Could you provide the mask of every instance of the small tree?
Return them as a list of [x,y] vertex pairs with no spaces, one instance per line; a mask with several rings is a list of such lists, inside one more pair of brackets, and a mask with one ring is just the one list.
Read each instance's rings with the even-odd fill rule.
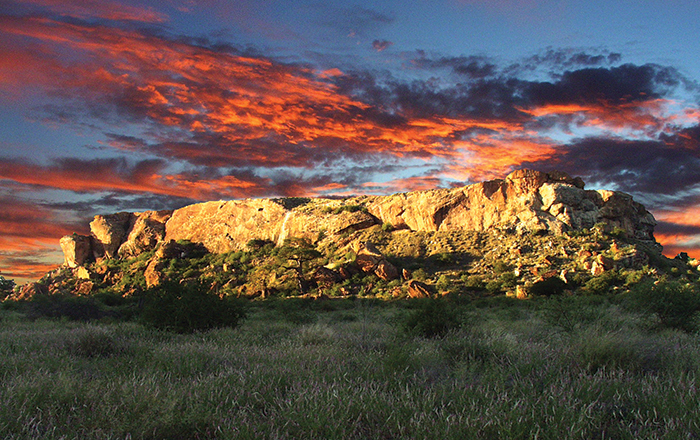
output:
[[290,270],[294,271],[299,292],[303,295],[308,291],[309,284],[304,275],[308,272],[312,262],[320,258],[322,254],[316,250],[311,241],[305,238],[288,238],[278,250],[277,257],[281,267],[286,270]]

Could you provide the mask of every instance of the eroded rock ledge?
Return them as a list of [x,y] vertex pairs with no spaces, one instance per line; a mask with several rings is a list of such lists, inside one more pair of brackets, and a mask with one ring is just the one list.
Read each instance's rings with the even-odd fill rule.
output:
[[83,236],[75,234],[61,238],[60,243],[64,253],[66,267],[78,267],[87,262],[104,258],[131,257],[155,248],[162,242],[184,240],[202,244],[209,252],[220,253],[243,249],[251,239],[265,239],[280,244],[288,237],[304,237],[314,240],[321,236],[333,236],[367,228],[377,224],[390,224],[393,228],[417,231],[434,231],[506,229],[517,232],[547,232],[559,235],[569,230],[589,228],[602,222],[607,230],[623,229],[628,236],[657,245],[653,233],[656,223],[651,213],[625,193],[606,190],[585,190],[583,181],[560,172],[547,173],[530,170],[517,170],[503,179],[488,181],[459,188],[409,192],[385,196],[362,196],[343,199],[299,198],[218,201],[195,204],[172,211],[125,212],[98,216],[90,223],[91,236]]

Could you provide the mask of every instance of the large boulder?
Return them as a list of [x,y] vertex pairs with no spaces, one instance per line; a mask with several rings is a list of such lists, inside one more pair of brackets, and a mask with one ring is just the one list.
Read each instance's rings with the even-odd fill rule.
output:
[[119,247],[118,252],[119,256],[132,257],[137,256],[143,252],[154,249],[163,239],[165,235],[165,226],[173,211],[167,210],[162,211],[148,211],[135,214],[133,218],[125,240]]
[[127,212],[121,212],[116,214],[106,215],[96,215],[90,225],[91,233],[94,239],[94,244],[93,249],[96,258],[114,258],[117,254],[119,248],[127,236],[135,214]]
[[409,280],[407,284],[407,293],[410,298],[429,298],[432,296],[431,287],[425,283],[415,280]]
[[[357,209],[344,209],[340,201],[319,199],[310,207],[303,206],[286,207],[284,200],[262,199],[248,199],[239,201],[230,201],[208,202],[188,206],[174,211],[171,218],[167,221],[165,240],[186,240],[202,243],[211,252],[220,253],[244,249],[249,241],[255,239],[269,240],[278,245],[284,244],[285,239],[293,237],[306,238],[315,241],[321,236],[342,234],[369,227],[377,223],[377,219],[365,210]],[[360,205],[346,205],[353,208]]]
[[59,242],[64,255],[64,265],[71,268],[75,268],[83,265],[92,258],[91,237],[76,234],[72,234],[61,238]]

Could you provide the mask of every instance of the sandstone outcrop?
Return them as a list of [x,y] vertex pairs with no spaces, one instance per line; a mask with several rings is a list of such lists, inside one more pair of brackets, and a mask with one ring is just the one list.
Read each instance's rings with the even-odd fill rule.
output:
[[335,201],[319,199],[315,200],[312,207],[302,206],[290,209],[286,208],[283,203],[270,199],[250,199],[241,201],[231,201],[209,202],[192,205],[176,210],[166,225],[166,240],[187,240],[204,244],[210,252],[219,253],[243,249],[248,241],[255,239],[269,240],[279,245],[283,244],[284,240],[291,237],[308,238],[314,240],[321,234],[335,235],[366,228],[377,223],[377,219],[364,211],[345,210]]
[[65,236],[60,239],[60,245],[64,255],[64,265],[70,268],[75,268],[81,266],[92,257],[92,250],[90,237],[75,234]]
[[172,215],[172,211],[147,211],[142,213],[132,215],[129,224],[128,234],[125,241],[121,244],[118,250],[119,256],[131,257],[136,256],[145,251],[155,248],[158,243],[162,241],[165,235],[165,227],[166,223]]
[[598,223],[605,223],[609,229],[620,228],[638,239],[653,241],[654,217],[640,204],[633,201],[631,196],[620,192],[585,190],[581,179],[574,179],[563,173],[546,173],[530,170],[517,170],[502,180],[495,180],[453,189],[443,189],[405,193],[384,197],[367,197],[366,204],[368,211],[385,223],[389,223],[396,228],[405,228],[418,231],[469,230],[480,231],[492,228],[512,228],[520,232],[548,231],[557,234],[573,229],[589,228]]
[[[160,243],[184,240],[203,245],[209,252],[220,253],[245,249],[246,244],[253,239],[269,240],[279,245],[291,237],[306,238],[314,242],[320,239],[338,237],[379,224],[389,224],[395,229],[406,229],[414,231],[480,231],[500,229],[523,233],[549,232],[558,235],[573,229],[591,228],[601,223],[608,232],[619,229],[628,236],[657,246],[653,234],[655,219],[643,206],[624,193],[604,190],[586,190],[583,181],[558,172],[548,173],[530,170],[517,170],[505,178],[452,189],[441,189],[403,193],[386,196],[362,196],[343,199],[256,199],[199,203],[171,211],[149,211],[142,213],[120,213],[95,217],[91,225],[91,237],[73,235],[60,239],[68,267],[79,266],[87,260],[85,249],[89,241],[91,254],[96,258],[130,257],[157,247]],[[376,260],[368,253],[365,257],[381,278],[392,279],[400,276],[396,268]]]
[[119,248],[126,238],[128,233],[129,225],[134,214],[127,212],[121,212],[116,214],[106,215],[97,215],[90,224],[91,235],[94,239],[93,246],[93,251],[96,258],[104,257],[111,258],[115,257]]

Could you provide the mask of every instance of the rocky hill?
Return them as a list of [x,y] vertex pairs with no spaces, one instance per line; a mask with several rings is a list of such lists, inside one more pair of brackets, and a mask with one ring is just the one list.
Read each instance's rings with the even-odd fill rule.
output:
[[255,295],[281,294],[423,296],[449,292],[484,292],[529,296],[545,281],[550,289],[574,291],[585,287],[592,278],[607,276],[609,289],[629,282],[625,277],[648,277],[672,269],[683,274],[695,266],[661,257],[661,247],[654,238],[655,219],[644,207],[622,192],[585,189],[583,180],[559,172],[549,173],[520,169],[504,178],[458,188],[411,192],[384,196],[363,196],[340,199],[304,198],[256,199],[199,203],[172,211],[153,211],[99,215],[90,223],[90,236],[74,234],[59,240],[65,256],[64,267],[33,286],[26,287],[22,297],[41,291],[67,291],[87,293],[106,288],[129,294],[157,285],[166,279],[195,279],[224,294]]

